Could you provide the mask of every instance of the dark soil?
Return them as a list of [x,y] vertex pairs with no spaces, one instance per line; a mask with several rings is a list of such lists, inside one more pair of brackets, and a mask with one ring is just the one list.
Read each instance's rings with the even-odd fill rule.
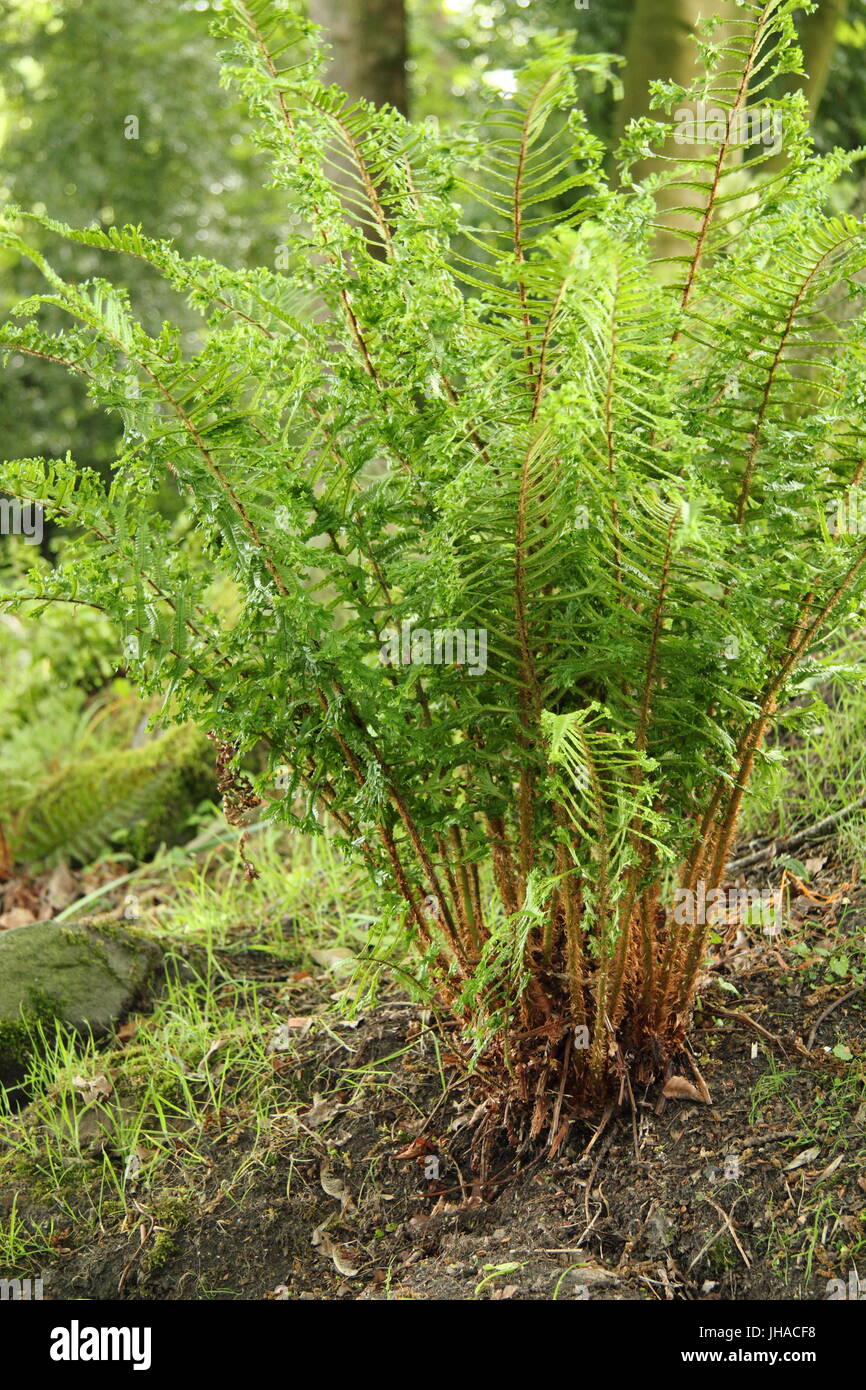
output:
[[[437,1046],[422,1014],[395,992],[358,1024],[329,1020],[328,1029],[311,1028],[296,1050],[273,1060],[286,1089],[286,1113],[272,1117],[268,1145],[254,1147],[252,1119],[214,1116],[214,1142],[197,1146],[194,1164],[179,1138],[176,1157],[159,1167],[158,1187],[142,1189],[124,1223],[100,1232],[59,1229],[56,1261],[44,1270],[45,1297],[59,1299],[473,1299],[709,1300],[826,1299],[832,1280],[866,1272],[866,1090],[861,1063],[866,1026],[861,975],[841,977],[825,968],[844,917],[845,941],[863,941],[864,896],[822,907],[801,894],[792,905],[799,948],[740,929],[719,945],[703,986],[689,1042],[711,1094],[711,1105],[661,1099],[656,1085],[608,1115],[600,1129],[576,1120],[555,1159],[540,1148],[517,1155],[500,1136],[482,1146],[487,1116],[473,1083]],[[290,1012],[300,1015],[324,1008],[319,985],[299,984]],[[266,978],[272,966],[252,952],[231,957],[232,972]],[[24,1190],[18,1212],[29,1219],[45,1213]]]

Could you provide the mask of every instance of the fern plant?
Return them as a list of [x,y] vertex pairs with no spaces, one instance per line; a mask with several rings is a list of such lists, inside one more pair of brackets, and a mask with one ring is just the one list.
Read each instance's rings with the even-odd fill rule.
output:
[[[702,35],[707,79],[688,91],[657,83],[658,120],[632,123],[612,187],[576,103],[581,82],[607,67],[548,40],[480,129],[447,137],[322,85],[316,30],[269,0],[231,0],[217,19],[227,78],[244,90],[293,218],[274,268],[228,269],[127,228],[77,230],[12,210],[5,219],[4,244],[37,262],[47,290],[19,307],[0,335],[3,350],[61,363],[86,377],[93,400],[124,418],[125,437],[109,490],[69,459],[7,461],[0,476],[8,494],[38,502],[70,533],[56,568],[16,601],[85,603],[107,611],[124,631],[124,661],[141,686],[214,735],[222,749],[222,787],[248,805],[253,795],[230,771],[253,745],[266,741],[279,791],[268,812],[314,834],[329,820],[398,911],[415,953],[414,973],[462,1051],[537,1136],[630,1083],[665,1077],[678,1065],[711,927],[700,908],[674,909],[721,886],[744,794],[771,727],[863,597],[866,541],[827,520],[863,475],[864,335],[859,303],[866,247],[861,223],[830,208],[833,183],[854,156],[813,154],[799,98],[772,99],[775,79],[798,64],[790,0],[740,4],[739,21]],[[102,279],[68,284],[26,240],[27,220],[75,242],[147,261],[202,313],[202,337],[191,348],[170,325],[146,332],[122,290]],[[630,182],[632,163],[665,146],[677,108],[708,99],[728,117],[645,183]],[[784,168],[762,142],[742,146],[739,117],[759,103],[785,130]],[[183,523],[164,522],[150,503],[168,470],[186,501]],[[659,189],[682,254],[654,265]],[[212,594],[228,576],[241,595],[235,620],[224,622]],[[484,225],[467,225],[459,210],[462,193],[487,210]]]

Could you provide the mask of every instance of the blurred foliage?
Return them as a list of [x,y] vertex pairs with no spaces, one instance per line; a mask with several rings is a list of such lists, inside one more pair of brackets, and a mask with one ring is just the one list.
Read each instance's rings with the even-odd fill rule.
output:
[[[540,34],[573,34],[576,53],[623,53],[633,0],[610,0],[582,8],[572,0],[466,0],[409,0],[412,23],[412,49],[411,74],[414,118],[435,115],[449,123],[477,114],[484,86],[510,91],[516,70],[526,61],[531,47]],[[614,93],[610,87],[590,93],[581,103],[592,132],[608,139],[613,125]]]
[[[125,676],[117,674],[118,631],[103,614],[89,607],[49,604],[35,607],[26,615],[0,612],[0,730],[0,865],[52,863],[61,858],[86,862],[111,849],[124,848],[140,859],[162,844],[183,840],[192,808],[215,793],[212,756],[206,739],[185,727],[156,740],[145,732],[157,704],[140,701]],[[34,563],[34,551],[20,542],[6,549],[6,563],[0,574],[0,594],[20,588],[24,571]],[[49,563],[36,555],[37,566],[44,571]]]
[[[77,748],[81,752],[86,710],[96,697],[131,698],[131,685],[116,678],[117,631],[106,617],[90,608],[65,605],[44,605],[26,616],[0,612],[0,668],[4,674],[0,687],[0,780],[8,780],[17,766],[31,769],[35,763],[45,765]],[[6,562],[0,574],[0,594],[12,592],[22,584],[24,574],[33,562],[34,551],[18,542],[5,548]],[[131,733],[141,716],[141,708],[133,717]]]
[[[142,224],[157,235],[173,237],[184,252],[215,255],[233,265],[272,264],[281,238],[282,201],[269,189],[249,137],[247,118],[220,85],[216,42],[209,36],[206,0],[185,7],[174,0],[0,0],[0,187],[8,200],[85,225]],[[104,467],[113,454],[117,426],[88,406],[80,386],[59,369],[35,376],[29,363],[22,360],[0,384],[0,421],[6,453],[71,450],[89,466]],[[126,266],[123,277],[144,320],[154,327],[168,316],[191,332],[194,320],[145,266]],[[31,267],[5,256],[0,309],[36,288]],[[109,258],[97,252],[58,258],[58,269],[84,276],[109,273]]]
[[13,858],[32,866],[49,866],[63,859],[87,865],[110,851],[125,850],[136,860],[146,859],[163,844],[174,845],[190,837],[199,824],[194,809],[214,800],[216,789],[210,745],[201,733],[190,725],[182,725],[134,747],[98,753],[85,759],[67,761],[59,770],[30,783],[22,800],[11,809],[9,840]]
[[[273,264],[287,221],[284,200],[266,184],[245,113],[220,85],[217,44],[208,32],[208,15],[221,7],[213,0],[0,0],[0,197],[76,225],[141,224],[150,235],[173,237],[184,255],[200,252],[237,267]],[[477,116],[490,89],[509,91],[516,69],[544,35],[573,33],[576,51],[623,53],[634,0],[614,0],[582,6],[575,0],[408,0],[412,43],[411,76],[413,113],[452,123]],[[117,425],[88,406],[80,385],[60,369],[36,372],[21,359],[0,383],[0,424],[6,457],[72,452],[81,463],[104,470],[113,454]],[[866,34],[866,0],[852,0],[818,122],[818,146],[866,144],[866,74],[862,63]],[[130,265],[122,273],[143,322],[151,331],[165,317],[192,334],[194,319],[145,266]],[[616,88],[601,83],[580,95],[592,131],[609,142],[614,122]],[[0,312],[37,287],[32,267],[1,257]],[[76,248],[61,253],[56,269],[63,274],[116,276],[104,253]],[[163,511],[175,511],[179,503],[169,483],[158,502]]]

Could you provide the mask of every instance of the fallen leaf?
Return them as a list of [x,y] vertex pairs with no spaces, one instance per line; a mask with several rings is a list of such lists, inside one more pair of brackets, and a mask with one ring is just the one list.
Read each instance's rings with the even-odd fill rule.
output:
[[124,1170],[124,1182],[126,1183],[135,1181],[142,1168],[142,1160],[136,1151],[128,1156]]
[[78,1076],[72,1077],[72,1084],[82,1095],[88,1103],[99,1102],[109,1098],[113,1091],[113,1082],[103,1073],[99,1073],[89,1078]]
[[50,905],[56,912],[65,908],[75,900],[79,893],[77,881],[65,863],[61,862],[52,870],[45,887],[45,894]]
[[193,1078],[202,1079],[207,1079],[208,1073],[214,1056],[229,1042],[229,1036],[220,1036],[213,1040],[209,1046],[207,1051],[202,1058],[196,1070],[188,1074]]
[[293,1044],[292,1032],[298,1033],[302,1038],[309,1030],[314,1020],[313,1015],[290,1017],[276,1029],[268,1044],[268,1052],[284,1052],[290,1050]]
[[317,1230],[318,1239],[314,1241],[322,1253],[331,1258],[338,1273],[347,1278],[357,1277],[359,1270],[350,1261],[325,1231]]
[[414,1139],[403,1149],[393,1156],[397,1159],[409,1159],[418,1157],[433,1152],[432,1147],[422,1135]]
[[708,1102],[701,1094],[697,1087],[684,1077],[675,1075],[670,1077],[663,1089],[663,1094],[666,1098],[673,1099],[690,1100],[704,1104]]
[[822,1172],[818,1174],[818,1179],[823,1179],[831,1175],[840,1165],[845,1157],[844,1153],[840,1153]]
[[321,949],[313,949],[310,953],[316,963],[329,969],[334,969],[343,964],[354,960],[354,955],[348,948],[342,947]]
[[279,1053],[289,1051],[292,1045],[292,1041],[287,1024],[282,1024],[274,1032],[268,1042],[266,1050],[270,1053]]
[[575,1270],[575,1280],[589,1287],[600,1287],[607,1286],[621,1282],[621,1276],[615,1272],[594,1264],[589,1263],[578,1266]]
[[790,1164],[786,1166],[785,1171],[789,1172],[800,1168],[813,1161],[819,1154],[820,1150],[820,1146],[814,1146],[804,1151],[795,1158]]
[[313,1092],[313,1107],[300,1117],[305,1126],[316,1128],[329,1122],[340,1111],[345,1108],[339,1101],[322,1097],[319,1093]]
[[320,1164],[320,1184],[324,1192],[335,1199],[340,1201],[342,1211],[353,1204],[350,1190],[324,1161]]
[[16,928],[33,923],[36,919],[35,914],[27,909],[21,908],[13,908],[0,915],[0,930],[4,930]]

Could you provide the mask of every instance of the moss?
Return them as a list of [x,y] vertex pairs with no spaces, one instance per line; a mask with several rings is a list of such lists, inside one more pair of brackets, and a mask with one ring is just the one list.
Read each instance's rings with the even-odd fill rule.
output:
[[167,1231],[156,1231],[153,1241],[143,1261],[143,1268],[146,1273],[151,1273],[157,1270],[167,1263],[171,1256],[175,1253],[176,1245],[173,1235]]
[[[101,1037],[158,982],[163,957],[158,945],[142,933],[134,934],[114,923],[107,930],[87,921],[64,927],[50,922],[33,923],[0,935],[0,1080],[6,1087],[22,1082],[28,1059],[42,1034],[53,1040],[59,1020],[82,1034]],[[41,988],[34,988],[33,981],[39,981]]]
[[145,1272],[150,1273],[162,1267],[176,1251],[175,1234],[188,1220],[195,1205],[195,1195],[187,1188],[169,1188],[160,1194],[153,1203],[151,1211],[157,1227],[154,1239],[143,1262]]
[[191,814],[202,801],[215,796],[216,788],[212,747],[195,728],[187,726],[177,731],[178,737],[175,743],[175,760],[166,772],[161,803],[157,805],[131,829],[128,835],[127,846],[136,859],[145,859],[163,843],[173,845],[188,838],[188,824]]
[[19,1020],[0,1019],[0,1085],[7,1085],[25,1071],[35,1047],[41,1044],[42,1037],[51,1039],[55,1036],[62,1016],[63,1002],[61,998],[31,986],[21,1007]]
[[152,1213],[158,1225],[176,1232],[189,1219],[196,1202],[195,1194],[186,1188],[168,1188],[158,1196],[152,1207]]

